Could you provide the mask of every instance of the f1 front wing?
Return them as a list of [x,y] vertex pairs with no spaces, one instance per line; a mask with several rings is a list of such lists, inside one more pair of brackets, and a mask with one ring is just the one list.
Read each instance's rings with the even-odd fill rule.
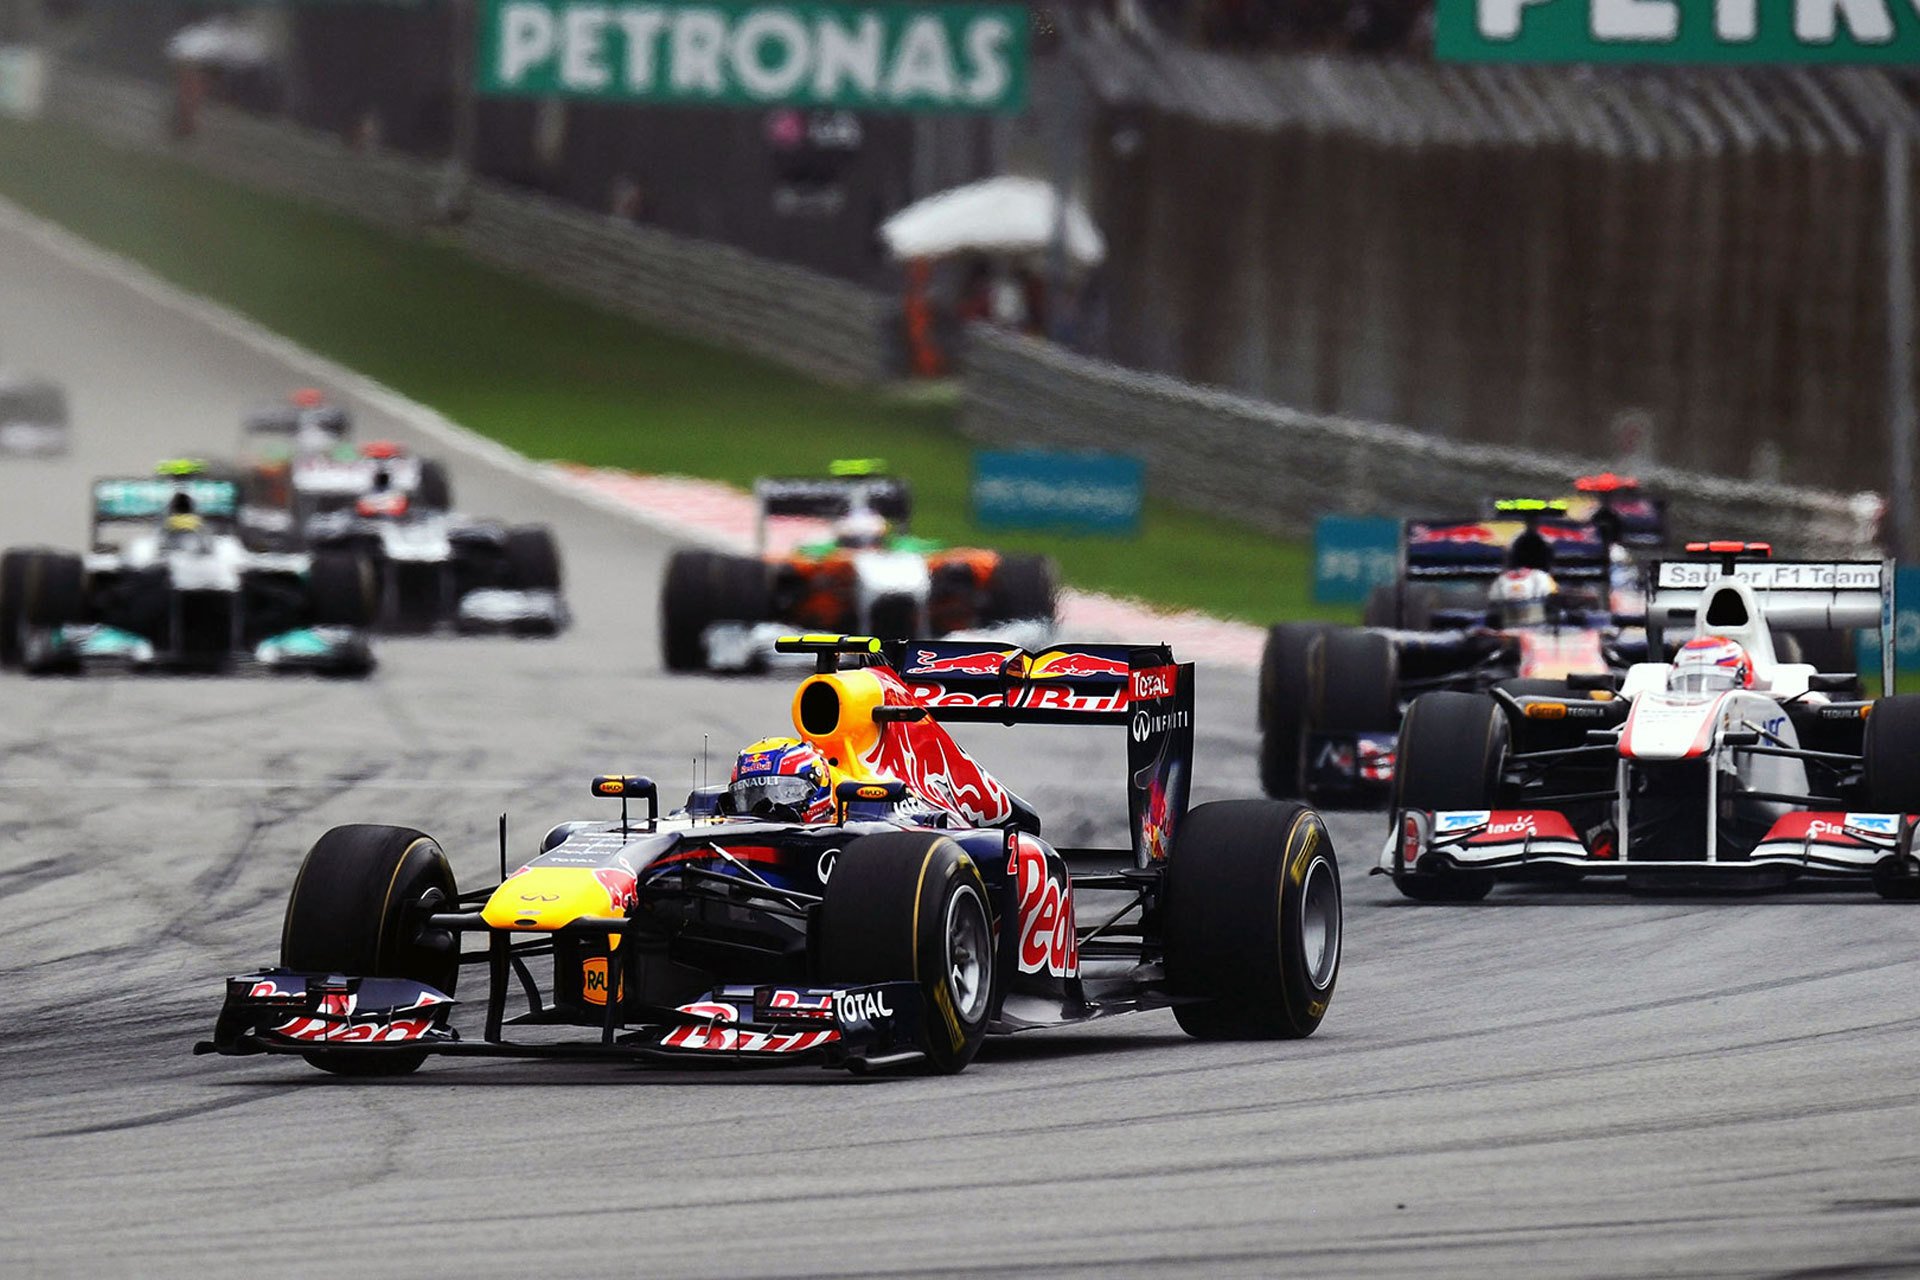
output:
[[639,1059],[684,1064],[787,1065],[810,1063],[859,1070],[918,1060],[915,1037],[925,1013],[916,983],[896,982],[853,987],[724,986],[679,1007],[626,1007],[627,1029],[621,1034],[586,1040],[509,1041],[464,1039],[447,1022],[457,1001],[432,987],[405,979],[363,978],[272,969],[230,978],[213,1039],[195,1045],[195,1054],[369,1054],[421,1052],[465,1056]]
[[1794,871],[1802,875],[1847,878],[1868,877],[1889,860],[1910,856],[1917,816],[1906,814],[1800,811],[1782,815],[1753,847],[1740,856],[1718,856],[1705,848],[1697,859],[1633,858],[1631,840],[1623,857],[1616,834],[1608,825],[1586,832],[1577,832],[1565,815],[1555,810],[1400,811],[1374,873],[1441,876],[1456,870],[1510,872],[1543,867],[1569,868],[1585,875],[1657,874],[1665,872],[1737,874],[1762,869]]

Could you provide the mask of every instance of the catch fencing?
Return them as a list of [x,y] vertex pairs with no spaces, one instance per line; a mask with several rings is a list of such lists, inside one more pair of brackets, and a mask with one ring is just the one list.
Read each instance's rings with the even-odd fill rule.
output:
[[896,309],[884,295],[786,264],[612,219],[482,180],[467,186],[458,219],[445,216],[455,202],[445,166],[375,149],[357,150],[331,135],[214,104],[201,104],[191,136],[174,137],[174,98],[162,87],[64,63],[52,75],[47,114],[137,148],[163,152],[246,186],[307,201],[394,230],[413,232],[427,227],[486,262],[534,277],[566,292],[680,334],[751,353],[824,381],[845,385],[875,383],[888,376]]

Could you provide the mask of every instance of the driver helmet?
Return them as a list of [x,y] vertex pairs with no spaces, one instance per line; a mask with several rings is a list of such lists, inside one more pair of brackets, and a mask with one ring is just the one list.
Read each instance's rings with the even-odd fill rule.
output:
[[201,518],[189,511],[172,513],[165,518],[162,528],[162,545],[171,549],[195,544],[201,540],[203,526]]
[[1717,636],[1700,636],[1688,641],[1676,655],[1668,680],[1668,691],[1680,693],[1719,693],[1738,688],[1752,688],[1755,681],[1753,661],[1744,646],[1729,638]]
[[881,546],[888,532],[888,523],[884,517],[870,510],[856,510],[842,517],[835,525],[834,536],[836,544],[843,549],[875,549]]
[[737,815],[803,822],[829,821],[834,813],[828,768],[822,756],[812,745],[793,737],[769,737],[746,746],[737,758],[728,789],[728,810]]
[[1532,568],[1518,568],[1504,571],[1495,579],[1490,589],[1488,613],[1491,626],[1506,629],[1541,627],[1548,622],[1548,603],[1558,590],[1555,579],[1543,570]]

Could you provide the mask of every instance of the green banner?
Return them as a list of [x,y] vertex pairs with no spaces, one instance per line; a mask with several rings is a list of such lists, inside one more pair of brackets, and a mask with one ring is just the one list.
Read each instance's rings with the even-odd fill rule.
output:
[[1028,17],[1023,5],[978,4],[693,2],[599,3],[588,0],[485,0],[479,34],[478,89],[488,95],[555,96],[691,106],[827,106],[853,109],[955,112],[1012,112],[1024,108],[1027,92]]
[[1736,63],[1920,63],[1920,17],[1912,0],[1438,0],[1435,36],[1437,57],[1452,61],[1554,63],[1653,62],[1689,64]]

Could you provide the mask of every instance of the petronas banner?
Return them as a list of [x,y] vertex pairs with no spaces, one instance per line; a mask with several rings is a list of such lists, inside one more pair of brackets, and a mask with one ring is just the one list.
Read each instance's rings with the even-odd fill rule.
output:
[[988,4],[822,3],[772,4],[741,0],[701,3],[598,3],[587,0],[483,0],[477,73],[479,90],[488,95],[555,96],[695,106],[824,106],[878,111],[1017,112],[1026,106],[1028,22],[1025,6]]

